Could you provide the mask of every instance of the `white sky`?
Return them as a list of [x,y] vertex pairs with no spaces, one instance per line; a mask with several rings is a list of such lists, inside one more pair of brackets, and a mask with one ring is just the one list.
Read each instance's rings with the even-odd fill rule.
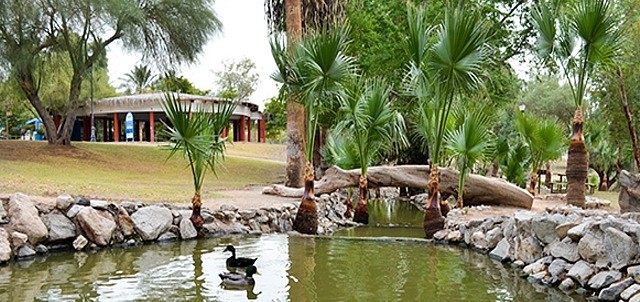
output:
[[[223,62],[232,60],[237,61],[245,57],[251,59],[256,65],[256,71],[260,77],[256,90],[251,97],[251,101],[263,107],[264,101],[278,94],[276,83],[268,77],[276,70],[269,46],[267,23],[264,14],[264,0],[217,0],[214,5],[214,9],[223,25],[223,31],[212,38],[207,44],[198,62],[189,66],[184,66],[180,69],[176,68],[177,75],[186,77],[199,89],[206,89],[217,90],[214,83],[215,79],[214,71],[222,70]],[[141,60],[141,55],[136,53],[126,53],[118,42],[110,46],[107,53],[110,83],[117,88],[122,82],[121,78],[127,73]]]

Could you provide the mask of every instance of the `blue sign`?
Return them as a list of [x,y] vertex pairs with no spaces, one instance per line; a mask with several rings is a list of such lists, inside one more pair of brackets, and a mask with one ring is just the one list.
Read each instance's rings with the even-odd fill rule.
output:
[[134,139],[134,121],[133,116],[131,112],[128,112],[125,119],[125,130],[126,136],[124,140],[129,141],[130,138],[133,143]]

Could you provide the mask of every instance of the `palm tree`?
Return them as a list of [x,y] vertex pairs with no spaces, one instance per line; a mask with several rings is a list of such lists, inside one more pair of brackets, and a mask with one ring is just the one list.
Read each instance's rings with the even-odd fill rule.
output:
[[340,122],[333,131],[351,143],[355,148],[358,161],[357,165],[361,170],[361,175],[359,181],[359,199],[355,209],[354,222],[368,223],[367,194],[368,190],[367,171],[369,165],[373,163],[385,152],[390,151],[399,141],[401,146],[408,144],[405,135],[405,123],[401,115],[392,109],[389,95],[390,89],[380,80],[366,81],[358,81],[350,86],[345,97],[340,98],[340,113],[339,118]]
[[529,180],[529,193],[535,196],[535,189],[538,179],[538,169],[545,163],[558,159],[564,151],[563,145],[564,139],[563,127],[554,120],[543,118],[537,118],[531,114],[520,113],[516,113],[516,128],[523,137],[529,150],[531,163],[531,172]]
[[151,70],[148,66],[144,65],[135,65],[133,69],[128,73],[124,74],[124,79],[128,85],[133,86],[133,93],[142,93],[150,89],[157,77],[156,75],[153,75]]
[[599,65],[608,64],[621,52],[621,18],[617,18],[611,3],[607,0],[581,0],[570,13],[565,16],[556,16],[558,9],[553,9],[543,4],[536,6],[532,13],[532,17],[539,34],[537,45],[538,55],[554,65],[559,65],[571,88],[576,109],[573,120],[573,132],[570,140],[566,172],[568,184],[566,197],[568,204],[585,207],[585,185],[588,174],[588,166],[589,155],[586,148],[583,132],[583,108],[586,90],[593,72]]
[[[322,158],[329,164],[334,165],[346,170],[355,169],[360,167],[360,160],[357,146],[356,146],[354,141],[345,137],[343,134],[336,131],[331,131],[327,137],[327,141],[324,147],[321,151]],[[350,187],[347,190],[347,197],[345,201],[346,209],[344,215],[345,218],[351,218],[353,215],[353,201],[352,197],[354,188]]]
[[[265,13],[271,33],[285,30],[288,41],[288,47],[291,52],[302,38],[303,33],[324,28],[328,28],[340,23],[344,17],[344,5],[342,1],[332,0],[323,1],[307,0],[265,0]],[[305,151],[304,137],[305,129],[305,115],[304,108],[299,100],[295,99],[293,95],[287,95],[287,139],[286,143],[288,148],[286,164],[286,176],[285,185],[291,187],[301,187],[304,183],[303,167],[305,163],[304,155]]]
[[454,8],[449,7],[446,12],[444,22],[436,28],[435,44],[429,47],[429,33],[424,9],[409,9],[409,49],[412,60],[410,64],[409,78],[413,79],[416,95],[424,103],[430,98],[420,93],[428,90],[423,87],[430,88],[435,113],[433,122],[435,126],[433,139],[430,143],[431,170],[427,186],[429,196],[425,214],[424,226],[426,237],[431,238],[435,232],[444,227],[444,220],[440,207],[441,202],[439,192],[439,174],[438,165],[443,163],[442,144],[452,105],[461,95],[475,90],[482,85],[481,75],[483,71],[483,65],[489,56],[486,46],[488,28],[478,15],[466,9],[461,5]]
[[459,178],[458,192],[456,208],[463,208],[463,202],[464,182],[469,170],[473,167],[476,162],[488,158],[493,151],[492,148],[490,125],[491,127],[491,120],[487,114],[480,110],[465,114],[465,110],[459,109],[457,113],[458,118],[464,122],[456,129],[447,133],[446,138],[447,148],[451,150],[456,158],[460,173]]
[[192,201],[192,214],[190,218],[196,229],[201,230],[203,223],[201,212],[201,191],[207,170],[216,173],[216,165],[224,158],[225,146],[225,140],[221,135],[237,105],[235,102],[223,102],[216,105],[212,104],[210,110],[202,104],[197,108],[192,108],[192,103],[188,101],[188,105],[181,101],[179,95],[175,93],[167,92],[164,97],[163,108],[171,125],[165,124],[166,128],[164,132],[172,143],[170,157],[180,152],[188,161],[192,174],[195,192]]
[[305,181],[305,191],[293,226],[294,230],[304,233],[313,234],[317,233],[317,207],[313,193],[314,179],[314,168],[312,164],[315,135],[318,128],[318,115],[324,105],[335,102],[344,90],[344,86],[355,74],[355,61],[344,54],[348,43],[347,38],[348,28],[343,29],[323,30],[306,36],[293,51],[287,52],[281,41],[277,39],[271,40],[272,53],[278,69],[271,77],[275,80],[283,84],[283,92],[292,95],[304,105],[306,136],[304,152],[306,160],[304,177]]

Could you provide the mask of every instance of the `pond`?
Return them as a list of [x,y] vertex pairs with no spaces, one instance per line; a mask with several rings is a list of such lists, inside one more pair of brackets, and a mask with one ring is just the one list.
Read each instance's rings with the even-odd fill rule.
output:
[[[44,258],[12,263],[0,267],[0,301],[73,301],[78,300],[101,301],[242,301],[254,299],[258,301],[574,301],[556,289],[531,284],[519,277],[517,272],[476,252],[461,248],[436,245],[417,239],[394,238],[406,231],[410,234],[415,227],[391,222],[392,236],[384,235],[383,231],[371,233],[369,237],[342,232],[332,237],[309,237],[281,234],[271,234],[155,244],[124,249],[118,248],[76,253],[54,253]],[[261,275],[255,276],[256,286],[245,290],[226,289],[221,286],[218,274],[226,270],[225,260],[230,254],[222,252],[227,244],[234,244],[239,256],[258,257],[256,264]],[[393,218],[376,214],[374,225]]]

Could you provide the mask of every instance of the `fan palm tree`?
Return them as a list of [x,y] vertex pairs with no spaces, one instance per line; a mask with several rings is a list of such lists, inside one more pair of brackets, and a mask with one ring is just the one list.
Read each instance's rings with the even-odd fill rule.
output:
[[156,75],[153,75],[151,70],[148,66],[144,65],[135,65],[133,69],[129,72],[124,75],[124,79],[127,83],[129,85],[133,87],[133,93],[142,93],[151,88],[153,84],[157,77]]
[[516,128],[523,137],[529,150],[531,163],[531,172],[529,180],[529,193],[535,196],[535,189],[538,179],[538,169],[545,163],[558,159],[564,151],[563,145],[564,139],[563,127],[554,120],[536,117],[531,114],[520,113],[516,113]]
[[164,132],[171,143],[169,158],[180,152],[187,160],[192,173],[195,194],[192,199],[192,215],[190,219],[195,227],[200,230],[203,224],[201,213],[201,191],[207,170],[216,173],[216,165],[224,158],[225,146],[225,140],[221,135],[237,105],[235,102],[223,102],[216,105],[212,104],[208,111],[203,104],[196,108],[192,108],[192,103],[188,101],[188,105],[181,101],[178,93],[165,93],[163,108],[171,125],[166,125]]
[[447,148],[451,150],[456,158],[460,173],[459,177],[458,192],[456,208],[463,208],[463,202],[464,182],[469,170],[473,167],[475,163],[484,159],[489,158],[493,151],[492,146],[490,126],[491,126],[491,118],[483,110],[479,110],[469,113],[465,113],[464,109],[459,109],[456,114],[463,123],[456,129],[447,133],[446,138],[446,142]]
[[449,7],[446,12],[444,22],[435,29],[436,35],[435,42],[432,46],[428,45],[430,31],[427,27],[426,15],[423,9],[409,9],[409,39],[408,48],[412,59],[410,66],[409,77],[414,85],[413,94],[420,98],[424,104],[430,97],[421,93],[430,90],[435,112],[433,124],[435,125],[433,139],[430,143],[431,170],[427,186],[429,196],[425,214],[424,226],[426,237],[431,238],[435,232],[444,227],[444,219],[440,207],[441,202],[439,192],[439,174],[438,165],[443,163],[443,151],[442,144],[452,105],[461,95],[475,90],[483,84],[481,77],[483,70],[483,65],[488,58],[488,53],[486,45],[488,28],[479,16],[467,9],[462,4],[456,7]]
[[573,132],[570,140],[566,172],[568,184],[566,197],[567,203],[581,207],[585,207],[585,185],[588,174],[588,166],[589,155],[586,148],[583,132],[584,119],[583,114],[584,99],[589,81],[594,71],[600,65],[611,63],[621,52],[621,26],[622,18],[617,17],[609,0],[582,0],[565,16],[557,16],[557,10],[542,3],[535,7],[532,13],[534,24],[539,34],[537,48],[539,56],[551,63],[559,65],[570,86],[576,108],[573,120]]
[[[404,146],[408,144],[405,134],[406,130],[404,120],[400,114],[392,109],[389,95],[390,89],[380,80],[366,81],[360,80],[348,87],[346,97],[340,98],[340,113],[339,118],[341,122],[337,124],[333,131],[344,138],[348,143],[347,148],[355,148],[356,153],[357,165],[361,170],[361,175],[359,181],[359,198],[355,209],[354,222],[368,223],[367,195],[368,189],[367,172],[368,166],[379,160],[381,155],[396,146]],[[349,154],[347,150],[341,154]]]
[[[327,141],[324,147],[321,151],[321,154],[323,158],[328,164],[335,165],[343,169],[347,170],[359,168],[360,159],[359,158],[358,149],[354,141],[345,137],[343,134],[336,131],[331,131],[327,137]],[[353,217],[353,201],[352,197],[354,188],[350,187],[347,190],[347,197],[345,201],[346,209],[344,215],[345,218],[349,218]]]
[[344,93],[344,85],[352,79],[356,71],[354,59],[345,55],[345,51],[348,44],[347,38],[348,28],[324,30],[305,36],[292,52],[287,52],[281,40],[273,38],[271,42],[272,53],[278,69],[271,77],[276,81],[283,84],[282,88],[284,92],[292,95],[303,104],[305,111],[306,134],[305,138],[305,155],[306,161],[304,177],[305,181],[305,187],[304,194],[293,225],[294,230],[308,234],[315,234],[317,230],[317,205],[313,194],[314,180],[314,169],[312,164],[315,135],[318,128],[318,115],[323,106],[337,101],[338,97]]

